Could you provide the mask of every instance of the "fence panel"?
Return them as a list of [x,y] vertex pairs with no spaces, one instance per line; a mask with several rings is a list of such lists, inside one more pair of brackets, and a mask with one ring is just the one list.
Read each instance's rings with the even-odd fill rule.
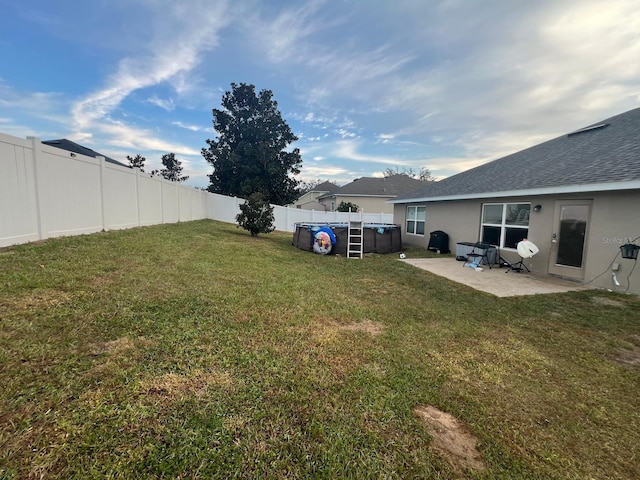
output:
[[208,194],[204,191],[196,189],[189,189],[190,194],[191,212],[192,218],[193,220],[198,219],[207,218],[206,212],[207,198]]
[[138,182],[140,221],[140,225],[144,226],[163,223],[162,186],[162,181],[160,177],[151,177],[144,173],[138,173]]
[[79,155],[75,158],[70,157],[68,152],[42,144],[40,151],[36,146],[34,150],[36,161],[36,185],[38,190],[39,206],[42,228],[41,236],[44,238],[97,232],[104,229],[102,197],[102,176],[100,163],[92,158]]
[[180,221],[179,212],[180,214],[179,203],[179,196],[178,187],[173,182],[161,181],[162,193],[163,223],[175,223]]
[[99,160],[104,163],[103,170],[104,225],[105,230],[114,229],[124,229],[139,226],[138,197],[138,188],[136,176],[136,170],[115,165]]
[[[59,236],[96,232],[105,229],[117,229],[206,218],[234,224],[244,199],[214,194],[148,175],[138,170],[111,164],[103,160],[72,153],[42,143],[36,138],[21,139],[0,133],[0,247]],[[348,222],[349,213],[310,211],[274,205],[275,226],[277,230],[291,232],[295,230],[295,224],[304,222],[327,223]],[[393,223],[393,214],[362,214],[363,221],[370,223]]]
[[208,194],[207,211],[207,218],[228,223],[236,223],[236,215],[240,212],[239,205],[245,201],[236,197],[229,197],[217,194],[210,193]]
[[13,138],[0,133],[0,187],[0,208],[2,209],[0,217],[0,247],[16,243],[21,243],[39,240],[34,170],[33,157],[30,146],[30,142],[23,140],[19,143],[12,143]]

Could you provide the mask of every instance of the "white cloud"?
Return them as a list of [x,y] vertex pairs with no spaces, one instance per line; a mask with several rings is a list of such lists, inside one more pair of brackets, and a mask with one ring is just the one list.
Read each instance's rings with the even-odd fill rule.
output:
[[171,123],[173,124],[171,125],[175,125],[181,128],[189,130],[195,132],[205,131],[206,129],[200,126],[184,124],[184,123],[180,121],[176,121]]
[[161,98],[156,95],[153,95],[147,99],[147,103],[148,102],[161,108],[167,111],[171,111],[175,109],[175,104],[172,98],[164,99]]
[[169,142],[158,138],[151,130],[134,128],[119,122],[104,123],[100,128],[100,132],[112,139],[108,143],[114,146],[126,148],[136,151],[152,151],[166,153],[172,152],[178,155],[199,155],[200,151],[178,143]]
[[337,130],[338,136],[339,134],[341,138],[355,138],[357,135],[354,133],[341,128]]
[[398,166],[406,165],[406,162],[393,157],[372,155],[363,154],[358,151],[358,147],[362,144],[358,141],[350,141],[337,141],[332,149],[332,154],[339,158],[359,162],[364,162]]

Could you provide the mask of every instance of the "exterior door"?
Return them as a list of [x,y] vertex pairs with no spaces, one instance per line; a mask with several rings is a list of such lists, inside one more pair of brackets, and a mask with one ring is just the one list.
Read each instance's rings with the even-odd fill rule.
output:
[[586,249],[590,218],[591,201],[557,201],[555,206],[554,223],[549,264],[549,273],[576,279],[584,279],[584,266],[586,255]]

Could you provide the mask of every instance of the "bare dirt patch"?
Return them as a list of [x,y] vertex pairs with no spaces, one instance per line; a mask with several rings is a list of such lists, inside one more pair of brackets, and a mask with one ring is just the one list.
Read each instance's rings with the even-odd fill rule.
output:
[[193,372],[189,374],[167,373],[155,378],[144,381],[142,385],[143,390],[146,394],[158,396],[165,398],[169,400],[184,398],[190,396],[202,397],[208,389],[213,387],[224,388],[230,388],[233,384],[232,380],[229,374],[225,372],[215,371],[209,372]]
[[630,342],[631,344],[629,348],[621,349],[617,356],[616,355],[615,360],[623,364],[636,368],[640,368],[640,336],[632,336]]
[[352,331],[358,331],[367,333],[373,336],[377,336],[383,333],[385,329],[384,325],[380,323],[368,320],[364,320],[366,321],[344,325],[340,325],[337,327],[341,330]]
[[605,297],[601,297],[597,296],[591,298],[591,302],[601,305],[619,307],[624,307],[625,305],[623,302]]
[[413,412],[416,417],[422,420],[432,438],[432,447],[453,465],[452,466],[458,471],[463,468],[481,471],[486,469],[486,465],[478,448],[478,440],[470,431],[466,425],[451,415],[432,406],[417,406]]
[[6,307],[6,311],[17,311],[21,312],[33,311],[43,309],[54,308],[68,302],[71,298],[66,292],[55,289],[44,289],[35,291],[29,295],[17,296],[8,299],[5,305],[0,306],[0,312]]
[[127,336],[110,341],[101,343],[93,347],[92,352],[95,355],[104,354],[104,353],[112,355],[115,354],[119,354],[125,351],[141,346],[148,346],[154,343],[144,337],[139,337],[132,339]]

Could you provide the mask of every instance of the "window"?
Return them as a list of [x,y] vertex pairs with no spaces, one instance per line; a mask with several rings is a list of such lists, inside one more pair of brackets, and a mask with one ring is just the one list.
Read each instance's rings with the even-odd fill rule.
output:
[[408,206],[407,208],[406,229],[407,234],[424,235],[425,231],[425,206]]
[[484,204],[482,212],[482,227],[481,235],[482,241],[504,248],[511,248],[515,249],[518,243],[523,239],[528,237],[529,220],[531,205],[528,203],[508,203],[506,204]]

